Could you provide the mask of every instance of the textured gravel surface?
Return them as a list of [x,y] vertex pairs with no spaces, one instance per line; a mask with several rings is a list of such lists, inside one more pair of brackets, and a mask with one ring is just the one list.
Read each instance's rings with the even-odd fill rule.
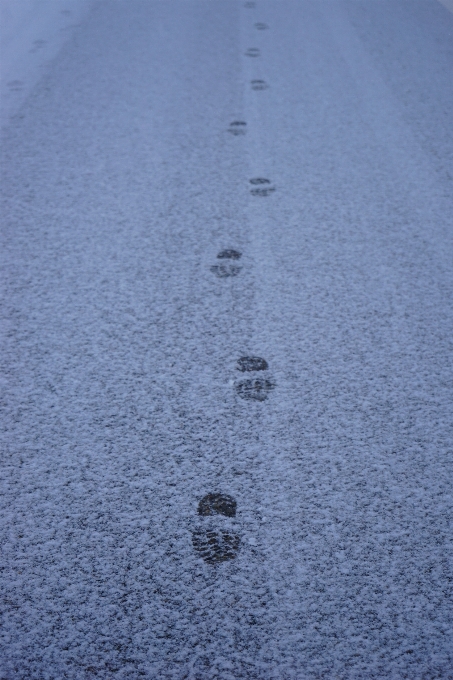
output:
[[436,0],[260,0],[238,4],[232,0],[129,0],[98,2],[48,69],[4,134],[2,270],[3,309],[2,530],[3,605],[2,680],[317,680],[444,680],[453,677],[452,537],[453,369],[453,137],[453,16]]

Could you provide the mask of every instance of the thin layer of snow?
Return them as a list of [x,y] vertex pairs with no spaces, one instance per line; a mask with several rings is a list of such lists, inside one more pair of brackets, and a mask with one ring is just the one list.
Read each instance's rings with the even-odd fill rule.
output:
[[16,112],[39,80],[50,61],[56,56],[63,45],[72,36],[72,30],[88,13],[92,0],[0,0],[0,126],[4,126],[12,115]]
[[[9,125],[3,147],[2,205],[6,218],[2,236],[3,387],[1,504],[2,590],[2,679],[28,680],[445,680],[453,676],[452,535],[453,246],[452,241],[452,17],[437,1],[258,0],[250,7],[227,0],[99,2]],[[236,514],[199,514],[199,499],[218,492],[233,498]],[[261,371],[238,371],[238,360],[248,355],[266,359]],[[267,195],[250,193],[252,178],[267,178],[275,190]],[[266,399],[253,399],[253,377],[271,384]],[[212,543],[233,559],[210,562]],[[247,122],[243,135],[229,133],[233,121]],[[217,255],[228,248],[242,254],[235,261]],[[260,49],[260,58],[246,56],[251,46]]]

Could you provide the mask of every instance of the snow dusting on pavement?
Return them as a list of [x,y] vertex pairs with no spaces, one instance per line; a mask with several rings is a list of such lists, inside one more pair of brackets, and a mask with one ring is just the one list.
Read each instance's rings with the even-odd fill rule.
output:
[[453,679],[452,541],[453,157],[452,16],[437,0],[328,1],[297,0],[111,0],[93,3],[6,119],[2,152],[2,508],[2,680],[404,680]]

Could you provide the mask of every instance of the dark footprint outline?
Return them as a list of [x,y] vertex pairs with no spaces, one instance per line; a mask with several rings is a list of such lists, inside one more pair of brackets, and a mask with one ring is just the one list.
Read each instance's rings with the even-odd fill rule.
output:
[[235,136],[242,135],[246,134],[246,130],[245,127],[247,123],[243,121],[233,121],[228,129],[229,132]]
[[249,57],[259,57],[260,55],[260,49],[255,47],[251,48],[248,48],[246,52],[244,54]]
[[250,193],[255,196],[267,196],[270,194],[275,191],[275,187],[269,187],[267,188],[258,188],[252,189],[251,188]]
[[244,356],[239,358],[237,362],[237,370],[242,372],[261,371],[268,369],[268,362],[264,358],[256,356]]
[[257,178],[252,178],[248,181],[253,185],[258,185],[267,184],[271,184],[271,182],[269,179],[260,177],[255,177]]
[[192,540],[193,548],[206,563],[211,564],[216,564],[236,558],[241,541],[239,535],[229,530],[219,530],[212,528],[207,529],[198,529],[192,532]]
[[220,514],[229,517],[236,517],[237,502],[232,496],[220,493],[209,493],[200,500],[198,506],[198,514],[202,516],[210,516]]
[[[261,186],[250,189],[250,193],[255,196],[267,196],[271,193],[275,191],[275,186]],[[269,185],[271,184],[270,180],[260,177],[256,177],[258,178],[253,178],[249,180],[250,184],[255,185]]]
[[217,254],[217,258],[220,259],[229,259],[238,260],[242,257],[242,253],[241,252],[234,249],[224,249]]
[[220,278],[224,278],[233,277],[238,275],[242,269],[242,267],[236,265],[228,264],[223,264],[219,265],[214,265],[210,267],[210,271]]
[[251,81],[251,86],[252,90],[259,91],[264,90],[269,88],[269,86],[266,82],[266,81],[258,79],[255,79]]
[[272,389],[274,389],[275,385],[269,378],[252,378],[251,379],[247,379],[237,382],[235,386],[236,392],[240,398],[250,401],[258,401],[262,402],[267,399]]

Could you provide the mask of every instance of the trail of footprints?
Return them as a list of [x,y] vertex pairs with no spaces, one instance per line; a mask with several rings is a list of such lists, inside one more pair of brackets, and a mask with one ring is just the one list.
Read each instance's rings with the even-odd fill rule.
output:
[[[213,565],[234,559],[237,555],[241,544],[241,538],[232,520],[236,517],[237,503],[233,497],[223,493],[207,493],[199,502],[198,508],[199,523],[192,533],[192,543],[195,553],[208,564]],[[269,372],[268,362],[264,358],[257,356],[242,356],[237,360],[236,371],[242,375],[233,381],[235,393],[240,399],[252,402],[264,402],[276,385]],[[218,262],[210,267],[210,271],[218,278],[225,279],[238,276],[243,269],[239,262],[243,254],[238,250],[229,248],[220,251],[217,255]],[[275,191],[276,187],[268,178],[254,177],[249,180],[251,196],[266,197]],[[247,126],[246,121],[236,120],[231,122],[228,131],[232,136],[238,137],[246,134]],[[268,89],[268,84],[263,80],[256,79],[251,81],[251,88],[256,91]],[[244,55],[250,57],[260,57],[260,48],[249,48]],[[253,25],[258,30],[265,30],[269,28],[266,23],[258,22]],[[256,2],[245,2],[245,8],[255,8]]]

